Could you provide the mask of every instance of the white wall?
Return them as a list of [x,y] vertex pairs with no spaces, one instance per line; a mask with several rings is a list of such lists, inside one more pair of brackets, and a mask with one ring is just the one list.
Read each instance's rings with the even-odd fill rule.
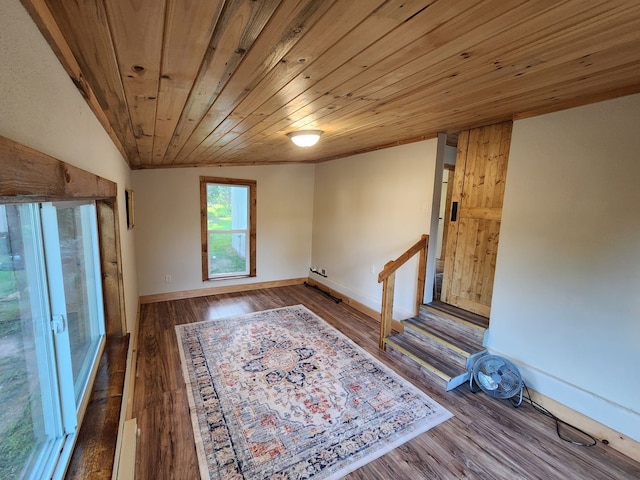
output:
[[[375,310],[380,311],[382,286],[377,281],[377,275],[387,262],[396,258],[427,233],[429,229],[436,157],[437,139],[425,141],[358,155],[316,165],[313,225],[313,240],[312,263],[315,268],[327,270],[328,278],[311,275],[315,279]],[[397,272],[394,319],[406,318],[413,315],[416,288],[417,256]]]
[[[128,330],[135,321],[138,296],[134,234],[137,238],[140,293],[149,294],[204,287],[200,277],[199,175],[220,175],[258,180],[258,276],[250,282],[306,277],[310,265],[326,269],[329,275],[323,282],[372,308],[379,309],[381,289],[375,278],[382,267],[428,231],[436,149],[435,139],[316,165],[312,166],[249,167],[144,171],[133,172],[137,225],[133,231],[126,231],[123,194],[131,185],[130,170],[82,98],[18,0],[0,1],[0,134],[117,183]],[[490,349],[515,359],[531,387],[639,441],[640,429],[638,366],[640,362],[640,160],[640,96],[634,96],[515,122],[492,307]],[[396,301],[398,318],[410,314],[415,288],[415,262],[399,272]],[[167,273],[174,277],[171,286],[163,282]]]
[[[199,289],[235,284],[283,280],[307,277],[311,258],[311,237],[313,202],[314,165],[278,165],[274,166],[193,168],[175,169],[139,170],[133,172],[136,214],[136,232],[139,290],[141,295],[146,295]],[[213,176],[253,180],[257,180],[257,277],[237,280],[202,281],[199,176]],[[165,275],[172,275],[172,284],[165,283]]]
[[18,0],[1,0],[0,5],[0,135],[6,137],[117,183],[127,323],[128,330],[132,331],[136,319],[138,300],[134,234],[126,228],[124,190],[131,185],[130,169],[72,82],[33,22]]
[[515,122],[509,162],[492,308],[489,347],[516,360],[523,370],[526,381],[536,390],[640,442],[640,203],[640,95],[637,95]]

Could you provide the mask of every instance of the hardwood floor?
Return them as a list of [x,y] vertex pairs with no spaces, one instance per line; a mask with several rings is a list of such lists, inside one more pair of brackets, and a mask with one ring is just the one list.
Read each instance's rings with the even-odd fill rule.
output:
[[452,412],[455,417],[419,436],[345,477],[350,480],[418,479],[640,479],[640,464],[600,443],[590,448],[574,446],[557,438],[554,421],[536,412],[528,403],[516,410],[506,401],[492,399],[483,394],[472,394],[466,385],[449,392],[427,378],[411,363],[393,358],[377,348],[378,324],[371,318],[344,304],[337,304],[316,291],[301,285],[141,305],[139,332],[137,374],[133,412],[141,432],[137,446],[136,479],[199,479],[199,474],[186,392],[182,375],[174,325],[181,324],[297,304],[303,304],[347,335],[359,345],[390,366]]

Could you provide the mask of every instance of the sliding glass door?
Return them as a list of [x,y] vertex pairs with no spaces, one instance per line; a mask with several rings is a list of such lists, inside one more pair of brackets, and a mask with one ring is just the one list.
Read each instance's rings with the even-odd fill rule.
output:
[[63,436],[53,337],[49,324],[49,311],[44,262],[44,257],[37,205],[0,205],[0,404],[4,406],[0,411],[0,478],[28,478],[43,474],[62,442]]
[[79,405],[84,394],[100,343],[104,335],[104,325],[102,305],[101,284],[95,209],[94,204],[62,203],[42,205],[42,220],[45,231],[47,267],[49,272],[50,293],[53,315],[63,315],[66,320],[66,337],[68,337],[75,403]]
[[82,407],[88,393],[88,385],[104,339],[100,275],[98,257],[95,207],[91,204],[38,204],[0,205],[0,406],[0,479],[38,478],[61,478],[70,454]]

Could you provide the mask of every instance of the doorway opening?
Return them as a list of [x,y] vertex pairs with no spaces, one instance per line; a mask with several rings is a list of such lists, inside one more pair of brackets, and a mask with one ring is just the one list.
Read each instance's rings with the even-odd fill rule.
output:
[[433,288],[433,301],[440,301],[441,297],[444,271],[448,226],[451,213],[451,201],[455,169],[457,142],[457,135],[447,135],[447,138],[444,155],[444,161],[440,183],[441,188],[440,193],[440,206],[438,216],[438,223],[435,259],[435,274]]
[[430,256],[431,263],[427,270],[432,290],[425,294],[425,300],[440,302],[460,310],[488,319],[490,314],[502,211],[512,127],[512,121],[460,131],[457,136],[450,138],[444,136],[439,146],[433,204],[434,209],[431,222],[431,233],[434,238],[428,247],[435,249]]

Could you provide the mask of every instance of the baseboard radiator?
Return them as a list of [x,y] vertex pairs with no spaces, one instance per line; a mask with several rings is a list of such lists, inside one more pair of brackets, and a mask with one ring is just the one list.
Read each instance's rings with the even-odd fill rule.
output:
[[125,421],[122,437],[120,456],[117,471],[115,478],[118,480],[133,480],[135,477],[135,467],[136,449],[138,433],[137,423],[135,418]]

